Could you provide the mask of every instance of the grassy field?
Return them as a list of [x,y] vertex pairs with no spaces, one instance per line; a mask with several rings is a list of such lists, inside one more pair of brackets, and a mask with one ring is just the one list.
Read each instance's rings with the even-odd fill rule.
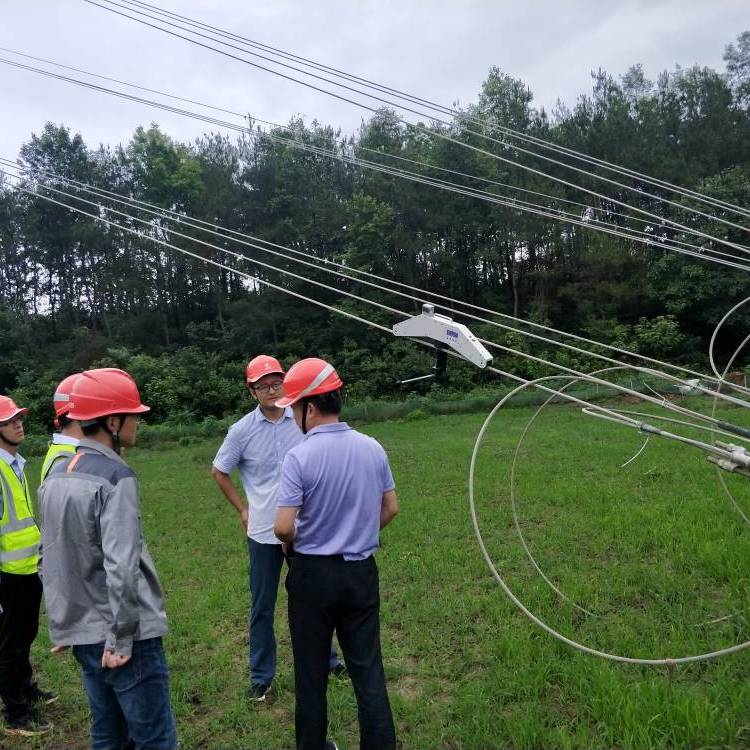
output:
[[[364,428],[388,449],[401,502],[401,514],[383,535],[380,563],[384,660],[401,747],[415,749],[750,747],[750,652],[674,670],[621,665],[582,655],[541,632],[510,604],[488,572],[475,540],[466,501],[469,457],[484,415],[476,414],[381,423]],[[535,410],[523,407],[500,412],[481,448],[477,476],[479,517],[492,556],[522,600],[557,629],[592,646],[632,656],[675,656],[712,650],[750,638],[747,618],[750,533],[720,488],[713,469],[697,451],[653,438],[638,459],[622,468],[643,444],[640,434],[584,416],[576,408],[555,406],[542,413],[520,448],[516,473],[520,525],[540,566],[569,599],[561,599],[534,573],[514,531],[508,501],[510,463],[518,436]],[[131,450],[129,460],[141,477],[145,532],[166,593],[171,632],[165,641],[173,679],[173,697],[182,748],[293,748],[293,682],[283,587],[278,605],[279,669],[270,703],[256,707],[246,702],[248,594],[245,544],[239,522],[208,476],[216,440],[162,450]],[[34,656],[44,687],[60,691],[62,701],[51,711],[56,733],[42,742],[11,741],[2,747],[85,748],[88,728],[86,700],[72,657],[50,657],[44,621]],[[349,683],[333,682],[329,689],[330,734],[342,748],[357,748],[356,709]],[[750,483],[730,476],[743,510],[750,511]],[[713,625],[705,622],[729,614],[736,616]]]

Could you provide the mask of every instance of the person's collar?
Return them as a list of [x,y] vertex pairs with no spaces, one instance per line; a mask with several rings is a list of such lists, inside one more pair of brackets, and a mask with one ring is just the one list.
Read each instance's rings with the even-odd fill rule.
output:
[[319,425],[311,429],[306,433],[305,438],[307,438],[315,434],[322,433],[328,433],[349,430],[352,428],[345,422],[337,422]]
[[52,445],[66,445],[76,447],[78,446],[80,441],[76,438],[59,433],[54,433],[52,439]]
[[26,461],[18,452],[14,455],[10,453],[6,450],[0,447],[0,458],[7,463],[11,468],[15,463],[22,471]]
[[82,452],[97,452],[110,458],[125,464],[125,460],[113,450],[95,440],[84,438],[78,443],[78,450]]
[[264,420],[272,424],[277,424],[284,420],[289,419],[293,419],[293,412],[291,407],[286,407],[281,418],[275,421],[270,420],[263,412],[260,405],[259,403],[254,411],[257,420]]

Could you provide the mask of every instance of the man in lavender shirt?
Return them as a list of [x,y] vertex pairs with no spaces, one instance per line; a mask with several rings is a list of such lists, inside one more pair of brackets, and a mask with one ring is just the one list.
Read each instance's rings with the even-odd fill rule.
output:
[[284,380],[285,397],[276,402],[280,408],[292,406],[294,418],[306,438],[289,451],[284,459],[274,531],[277,537],[287,544],[294,543],[294,552],[287,580],[289,622],[294,656],[296,705],[295,720],[297,750],[331,750],[337,746],[327,738],[327,662],[332,633],[336,632],[354,688],[358,706],[361,750],[396,750],[395,730],[385,683],[380,641],[378,572],[373,555],[379,544],[379,533],[398,513],[398,504],[387,456],[380,444],[339,421],[342,382],[331,364],[316,358],[299,361],[287,373]]

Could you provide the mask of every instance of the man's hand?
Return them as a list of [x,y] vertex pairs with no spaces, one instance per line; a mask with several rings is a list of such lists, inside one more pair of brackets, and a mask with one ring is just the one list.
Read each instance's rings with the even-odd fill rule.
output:
[[380,529],[382,529],[389,524],[398,513],[399,509],[398,501],[396,493],[394,490],[389,490],[383,494],[381,503],[380,518]]
[[54,655],[59,655],[65,653],[71,647],[63,645],[61,646],[54,646],[50,649],[50,653]]
[[119,654],[112,650],[105,649],[102,656],[101,666],[105,669],[109,668],[112,669],[118,668],[123,666],[130,660],[130,656]]
[[226,498],[235,509],[240,517],[240,519],[246,534],[248,525],[248,508],[247,504],[240,495],[230,476],[213,466],[211,472],[212,476]]
[[296,532],[295,520],[299,511],[299,507],[278,507],[274,525],[274,535],[282,542],[289,543],[294,540]]

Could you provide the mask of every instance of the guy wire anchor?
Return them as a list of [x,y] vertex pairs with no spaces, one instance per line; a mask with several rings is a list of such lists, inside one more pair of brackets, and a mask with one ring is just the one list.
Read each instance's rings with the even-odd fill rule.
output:
[[422,307],[422,313],[394,325],[393,332],[395,336],[428,339],[435,341],[435,362],[433,366],[433,373],[400,382],[404,384],[435,377],[439,378],[444,374],[447,364],[446,348],[452,349],[464,359],[481,368],[485,368],[493,359],[489,352],[465,325],[455,322],[449,317],[435,313],[434,305],[425,302]]

